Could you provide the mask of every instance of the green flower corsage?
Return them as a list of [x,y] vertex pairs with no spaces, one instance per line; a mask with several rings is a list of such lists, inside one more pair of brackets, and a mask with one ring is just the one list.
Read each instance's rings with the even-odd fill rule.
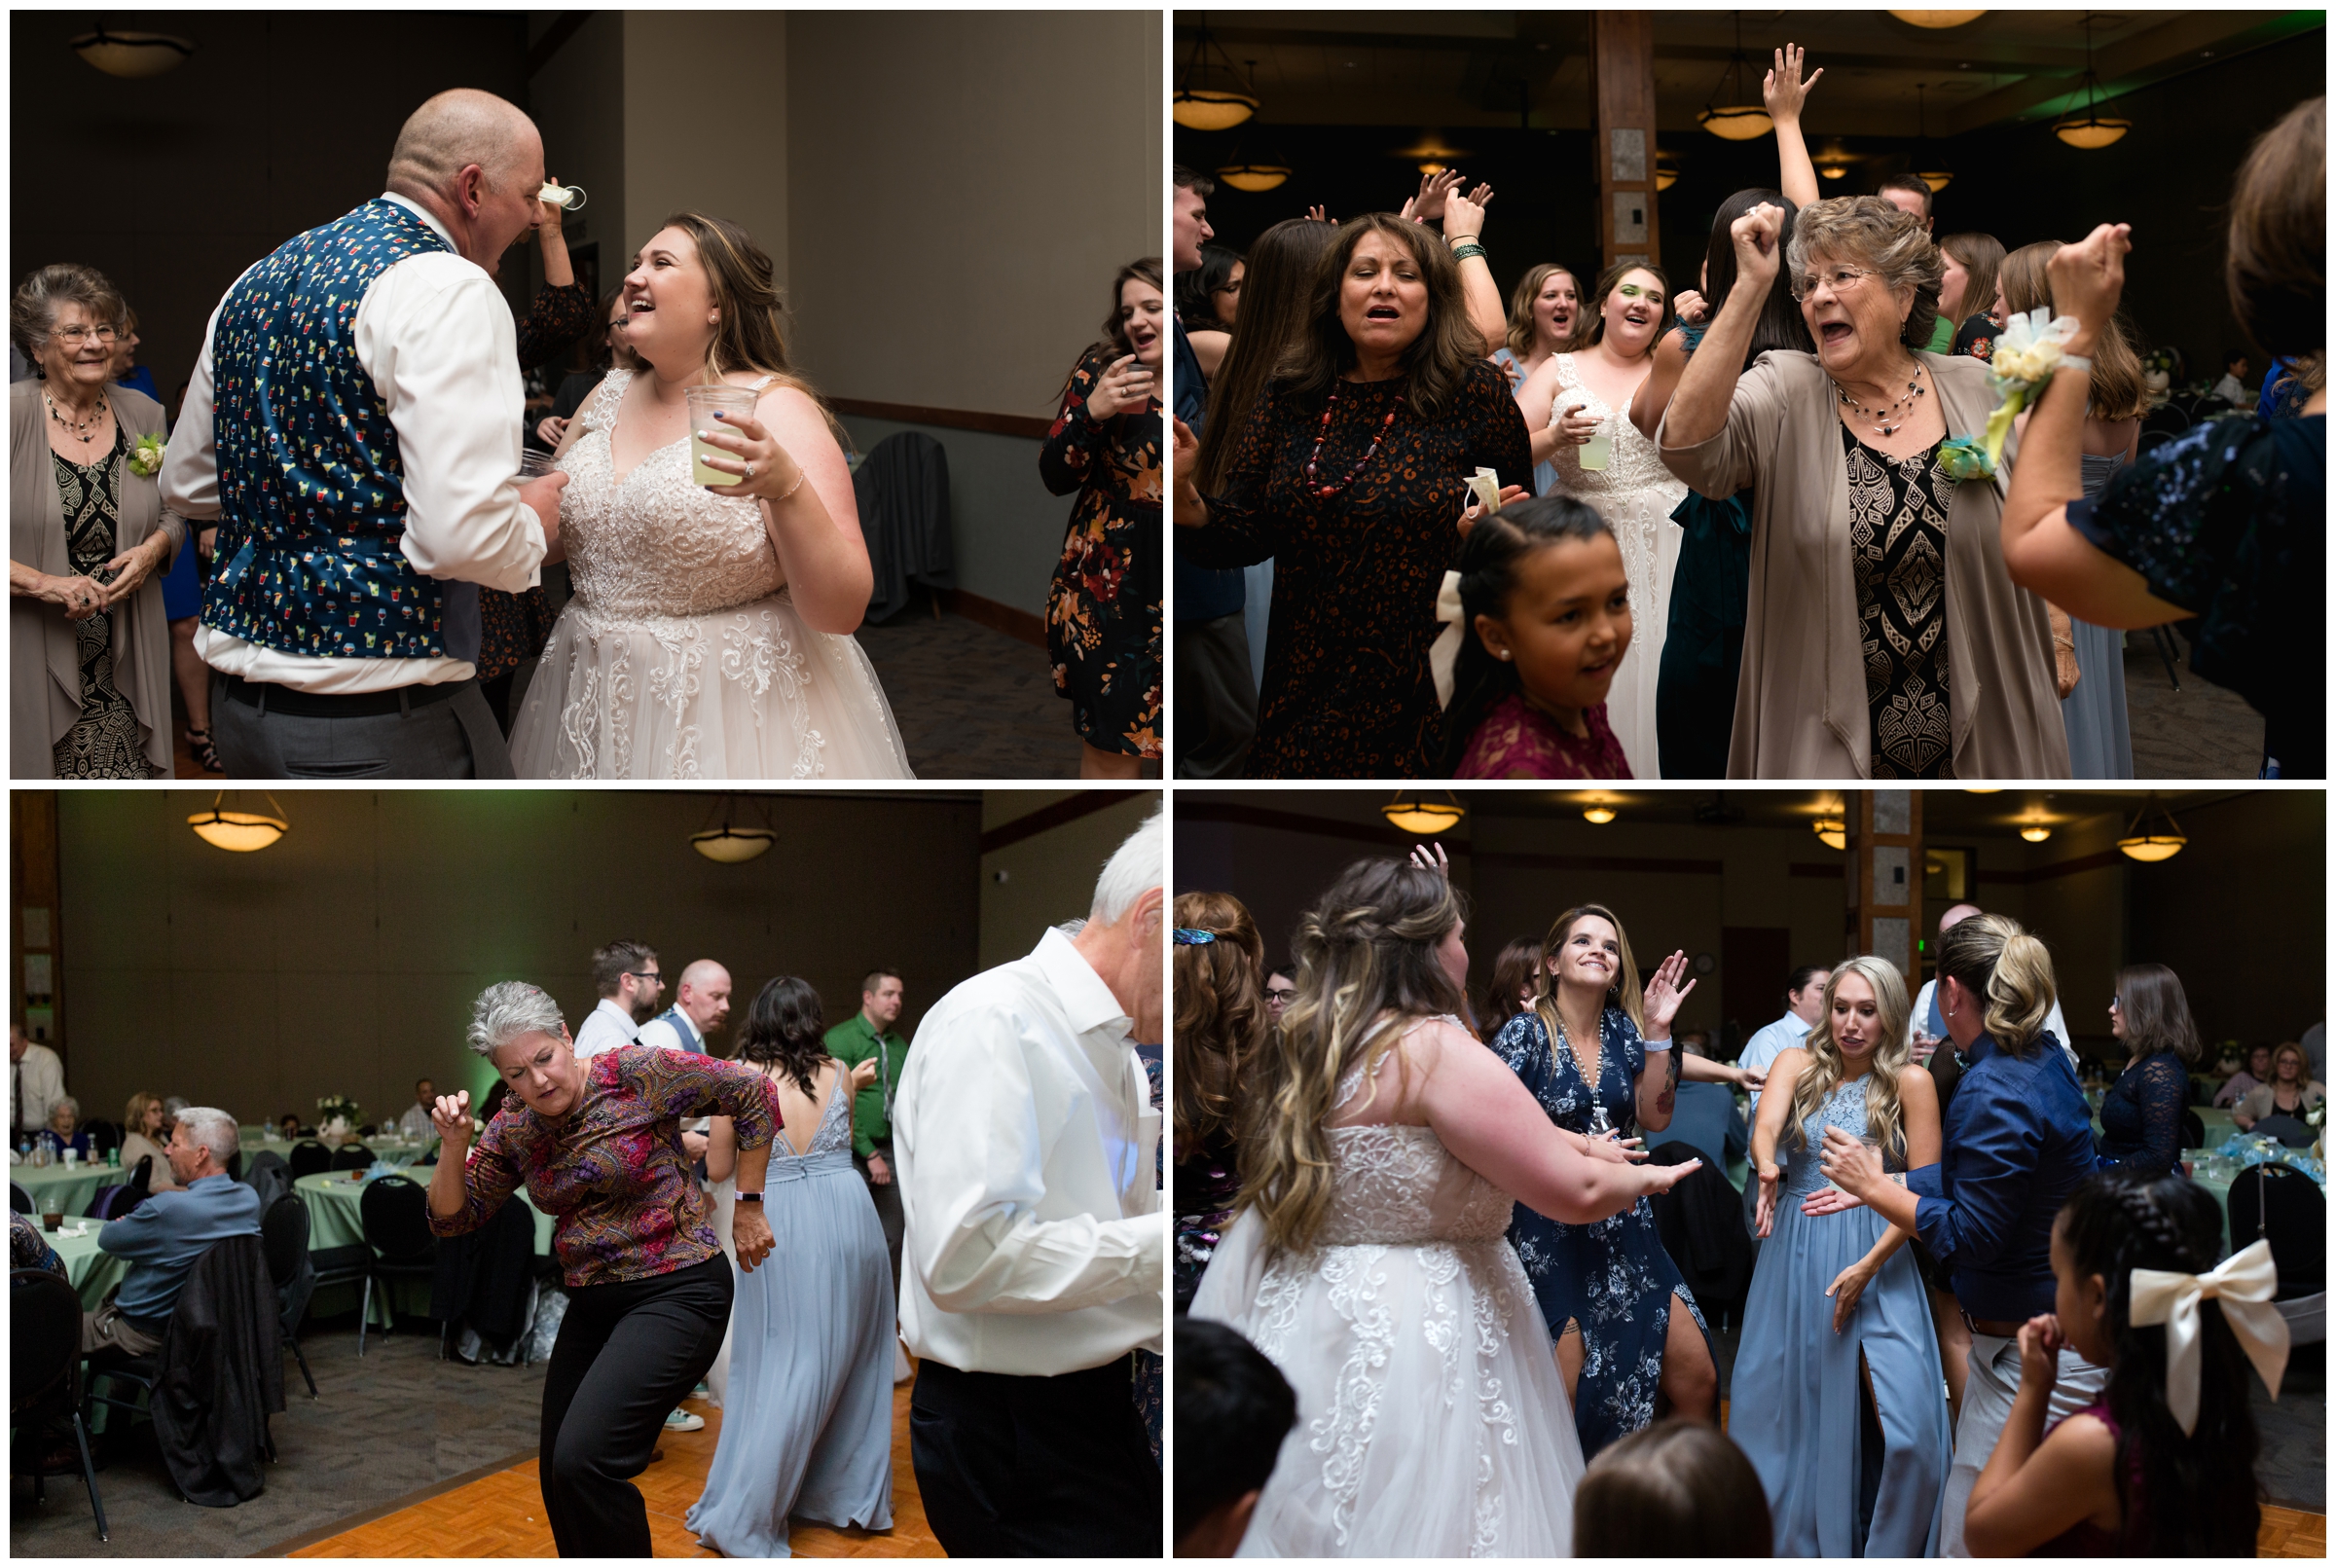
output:
[[159,436],[149,434],[138,437],[127,459],[132,471],[141,477],[155,477],[163,466],[165,451],[165,442]]

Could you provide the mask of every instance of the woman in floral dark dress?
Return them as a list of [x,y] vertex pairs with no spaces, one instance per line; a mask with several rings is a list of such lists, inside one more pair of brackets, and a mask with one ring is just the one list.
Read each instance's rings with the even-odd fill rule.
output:
[[1490,467],[1504,486],[1527,484],[1532,467],[1527,430],[1501,370],[1484,359],[1483,338],[1468,320],[1455,260],[1427,229],[1385,213],[1347,222],[1318,271],[1311,313],[1288,375],[1274,381],[1246,419],[1223,492],[1203,497],[1192,481],[1198,445],[1179,429],[1177,520],[1186,559],[1217,567],[1275,560],[1274,593],[1257,732],[1247,766],[1256,777],[1420,777],[1442,749],[1442,715],[1428,661],[1442,575],[1457,556],[1469,477]]
[[1162,678],[1161,438],[1158,373],[1167,333],[1159,260],[1145,257],[1121,269],[1113,286],[1113,312],[1106,321],[1107,340],[1088,348],[1073,371],[1040,457],[1040,477],[1054,494],[1079,494],[1048,597],[1047,638],[1057,692],[1073,704],[1073,724],[1082,743],[1081,778],[1136,778],[1142,762],[1159,760]]

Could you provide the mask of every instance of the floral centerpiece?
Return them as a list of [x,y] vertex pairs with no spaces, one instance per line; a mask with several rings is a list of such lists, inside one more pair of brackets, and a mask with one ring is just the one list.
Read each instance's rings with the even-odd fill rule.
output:
[[2059,364],[2065,344],[2080,328],[2076,317],[2054,316],[2047,306],[2031,311],[2013,313],[1996,340],[1989,369],[1989,383],[2000,400],[1980,434],[1952,437],[1941,449],[1938,460],[1941,468],[1955,480],[1994,478],[2005,441],[2017,417],[2037,401]]
[[361,1109],[356,1101],[347,1096],[333,1095],[319,1098],[316,1102],[317,1122],[319,1139],[330,1147],[337,1147],[352,1135],[361,1121]]

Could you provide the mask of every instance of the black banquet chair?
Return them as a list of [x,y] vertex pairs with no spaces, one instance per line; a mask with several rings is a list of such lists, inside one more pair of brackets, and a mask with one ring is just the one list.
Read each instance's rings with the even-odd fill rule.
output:
[[12,1212],[29,1216],[36,1212],[28,1193],[18,1185],[12,1181],[10,1185],[10,1208]]
[[42,1437],[52,1418],[69,1418],[101,1543],[111,1541],[82,1412],[81,1355],[82,1309],[76,1292],[62,1278],[41,1269],[12,1270],[9,1312],[12,1354],[10,1385],[12,1423],[18,1440],[11,1448],[20,1454],[31,1477],[34,1504],[44,1501]]
[[295,1181],[308,1176],[325,1172],[331,1168],[332,1154],[321,1143],[310,1139],[296,1144],[290,1152],[287,1161]]
[[429,1227],[425,1188],[409,1178],[390,1176],[369,1183],[360,1199],[360,1218],[366,1244],[372,1256],[367,1267],[360,1315],[358,1353],[362,1357],[376,1283],[381,1281],[388,1303],[388,1319],[393,1329],[395,1313],[394,1282],[404,1278],[432,1280],[436,1265],[436,1239]]
[[370,1169],[376,1158],[374,1152],[366,1146],[360,1143],[349,1143],[344,1145],[332,1154],[329,1169],[336,1172]]
[[278,1298],[278,1319],[282,1344],[292,1350],[312,1401],[318,1397],[318,1390],[296,1334],[315,1287],[317,1277],[309,1258],[310,1220],[304,1198],[289,1189],[272,1203],[262,1218],[262,1239],[267,1267]]

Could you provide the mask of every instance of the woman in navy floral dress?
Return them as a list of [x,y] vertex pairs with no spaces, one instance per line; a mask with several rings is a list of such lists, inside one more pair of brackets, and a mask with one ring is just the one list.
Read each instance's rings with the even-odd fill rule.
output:
[[[1508,1232],[1533,1286],[1573,1395],[1577,1427],[1585,1458],[1654,1421],[1659,1392],[1677,1415],[1710,1423],[1716,1416],[1717,1379],[1705,1327],[1692,1295],[1661,1242],[1649,1204],[1643,1197],[1628,1210],[1590,1224],[1564,1224],[1519,1205]],[[1669,1046],[1670,1023],[1683,999],[1684,954],[1674,954],[1659,969],[1643,992],[1620,921],[1602,906],[1585,905],[1560,916],[1543,952],[1541,998],[1502,1029],[1492,1044],[1559,1127],[1591,1138],[1622,1135],[1634,1122],[1652,1132],[1668,1127],[1679,1072],[1679,1054]],[[1683,1319],[1671,1310],[1674,1295],[1687,1311]]]
[[1160,368],[1165,332],[1159,260],[1146,257],[1119,270],[1106,340],[1088,348],[1073,371],[1040,456],[1040,476],[1052,493],[1078,495],[1047,602],[1047,642],[1057,692],[1073,704],[1073,724],[1082,743],[1081,778],[1136,778],[1141,762],[1161,757],[1162,634]]

